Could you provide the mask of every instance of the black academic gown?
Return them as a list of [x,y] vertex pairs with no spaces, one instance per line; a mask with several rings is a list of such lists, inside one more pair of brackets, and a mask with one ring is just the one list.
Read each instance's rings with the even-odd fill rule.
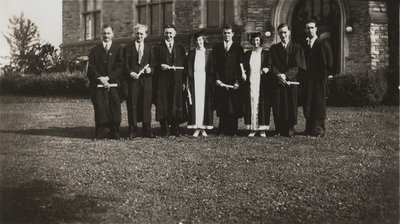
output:
[[[260,88],[258,108],[258,121],[259,125],[269,125],[270,115],[270,111],[272,103],[272,80],[273,82],[271,71],[266,74],[260,74]],[[245,112],[244,119],[246,125],[251,123],[251,106],[250,83],[250,71],[250,58],[253,50],[250,50],[244,53],[244,66],[247,76],[245,84]],[[261,55],[261,68],[268,68],[269,54],[267,50],[262,50]]]
[[[152,54],[150,46],[144,43],[143,55],[139,64],[138,59],[138,52],[134,43],[125,48],[124,55],[125,61],[124,66],[123,79],[125,83],[124,88],[124,92],[127,96],[127,101],[128,121],[130,126],[136,126],[138,122],[151,123],[152,90],[152,76],[153,70],[152,61]],[[146,65],[149,65],[152,70],[151,74],[143,73],[138,79],[134,79],[130,77],[130,73],[133,72],[139,73]]]
[[[243,63],[243,49],[239,44],[233,42],[228,52],[226,52],[224,48],[224,43],[220,43],[213,47],[212,57],[213,57],[212,61],[215,80],[219,80],[224,83],[230,85],[234,85],[237,81],[239,84],[243,84],[242,80],[241,75],[240,63]],[[230,115],[236,117],[242,117],[244,111],[242,99],[242,93],[241,89],[236,90],[232,89],[227,90],[226,88],[222,87],[216,86],[215,91],[215,102],[217,114],[218,117],[223,117],[226,115]]]
[[178,120],[182,123],[185,116],[184,110],[183,95],[184,74],[183,70],[161,70],[161,64],[166,64],[172,66],[179,66],[184,67],[185,59],[186,56],[184,48],[175,42],[172,53],[170,53],[164,41],[154,48],[154,61],[155,71],[153,79],[154,96],[153,99],[156,106],[156,121],[166,120],[174,122],[174,121]]
[[[91,51],[89,57],[89,62],[87,75],[90,82],[90,90],[91,100],[93,104],[95,113],[95,121],[96,125],[103,125],[111,123],[121,123],[121,117],[120,88],[120,77],[123,66],[123,50],[121,46],[114,43],[113,42],[108,52],[105,51],[102,44],[95,46]],[[102,83],[97,79],[102,76],[108,76],[109,79],[108,83],[112,84],[116,83],[118,87],[113,87],[108,90],[104,88],[98,88],[97,85]]]
[[302,77],[302,97],[303,111],[307,122],[306,128],[306,132],[314,130],[308,130],[316,127],[307,127],[308,126],[313,124],[318,126],[318,122],[324,132],[325,130],[325,126],[323,121],[326,117],[326,102],[327,80],[332,68],[333,61],[331,48],[328,42],[317,37],[311,49],[306,43],[303,44],[303,48],[305,55],[307,68]]
[[[213,126],[213,112],[214,108],[213,103],[213,93],[214,85],[215,81],[213,79],[211,75],[211,61],[210,52],[206,51],[205,56],[205,69],[206,73],[205,92],[204,116],[203,125],[208,126]],[[196,120],[196,106],[195,108],[196,103],[195,98],[196,94],[194,84],[195,86],[194,77],[194,63],[195,61],[196,49],[189,51],[186,59],[185,68],[185,73],[187,77],[188,88],[191,94],[191,98],[192,104],[188,106],[188,125],[194,125]]]
[[281,43],[274,44],[270,48],[270,59],[269,63],[272,75],[274,76],[273,91],[273,112],[276,131],[284,135],[291,135],[288,131],[293,128],[296,123],[297,125],[298,109],[297,111],[298,103],[298,85],[285,86],[279,83],[278,80],[277,75],[281,73],[285,74],[287,78],[287,81],[298,81],[297,76],[300,69],[305,69],[305,60],[303,51],[300,45],[295,43],[289,42],[286,50]]

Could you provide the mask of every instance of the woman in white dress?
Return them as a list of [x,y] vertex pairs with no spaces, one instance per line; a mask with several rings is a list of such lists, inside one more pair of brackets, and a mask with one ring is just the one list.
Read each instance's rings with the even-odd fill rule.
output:
[[194,38],[197,47],[189,52],[186,59],[185,70],[185,74],[187,78],[188,104],[188,129],[195,129],[193,136],[198,137],[200,133],[203,136],[207,136],[206,130],[213,129],[213,113],[212,90],[213,84],[210,73],[210,68],[211,70],[209,53],[204,46],[204,33],[197,33]]
[[269,59],[268,52],[262,48],[262,38],[260,33],[253,33],[251,36],[252,49],[246,52],[244,56],[244,65],[247,77],[246,80],[246,91],[245,116],[244,118],[246,127],[250,132],[249,137],[254,137],[258,131],[261,137],[266,137],[265,131],[269,129],[269,125],[271,108],[272,82],[269,74],[268,61]]

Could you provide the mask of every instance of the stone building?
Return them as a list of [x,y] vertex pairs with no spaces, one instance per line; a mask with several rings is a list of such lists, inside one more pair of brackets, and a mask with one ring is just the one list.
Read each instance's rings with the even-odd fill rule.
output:
[[249,47],[248,37],[250,32],[261,32],[265,34],[265,49],[279,41],[275,28],[281,23],[288,23],[292,28],[292,38],[295,43],[305,38],[304,29],[305,20],[314,19],[319,23],[318,29],[320,37],[327,38],[333,48],[335,69],[337,74],[367,66],[373,69],[386,68],[390,62],[398,67],[398,23],[399,3],[395,0],[376,1],[362,0],[63,0],[63,41],[61,47],[63,53],[71,53],[77,56],[87,55],[93,45],[100,42],[101,25],[106,23],[114,26],[115,36],[115,41],[124,44],[129,43],[132,39],[133,26],[138,23],[149,25],[149,36],[146,42],[153,44],[160,41],[162,37],[162,29],[165,24],[175,24],[178,34],[176,38],[188,49],[193,45],[192,34],[205,28],[209,48],[217,42],[222,41],[221,28],[224,24],[234,24],[235,40],[241,42],[244,47]]

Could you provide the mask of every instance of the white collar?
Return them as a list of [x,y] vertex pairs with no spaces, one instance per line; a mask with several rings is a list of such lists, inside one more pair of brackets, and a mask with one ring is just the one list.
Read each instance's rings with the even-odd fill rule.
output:
[[111,47],[112,43],[112,41],[108,42],[104,42],[103,40],[102,44],[103,42],[103,48],[107,48],[105,47],[107,46]]
[[144,46],[144,42],[139,42],[135,41],[135,45],[137,50],[139,46],[140,43],[143,47]]
[[315,36],[311,39],[308,37],[306,39],[308,44],[310,42],[311,47],[312,47],[315,41],[315,40],[319,37]]
[[171,46],[174,47],[174,41],[173,40],[169,42],[166,40],[165,39],[166,46],[169,47],[169,43],[171,43]]

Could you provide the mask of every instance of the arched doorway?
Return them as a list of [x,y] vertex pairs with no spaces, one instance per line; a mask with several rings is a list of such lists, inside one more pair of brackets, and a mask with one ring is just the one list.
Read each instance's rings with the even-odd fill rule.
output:
[[332,48],[333,56],[333,71],[335,75],[340,72],[339,62],[340,56],[339,57],[340,41],[340,27],[341,23],[340,10],[339,6],[336,0],[300,0],[295,6],[293,11],[291,24],[292,28],[292,42],[302,43],[306,39],[305,30],[304,32],[305,23],[309,20],[315,20],[318,24],[318,28],[317,33],[320,38],[327,40],[330,44]]
[[[334,51],[335,59],[335,73],[343,73],[345,66],[345,32],[344,30],[347,18],[345,3],[343,0],[278,0],[272,15],[273,21],[273,26],[276,27],[281,23],[286,23],[290,25],[292,29],[292,39],[296,42],[304,41],[305,37],[304,30],[305,22],[312,18],[318,22],[318,34],[325,38],[329,37],[329,41]],[[275,42],[279,42],[279,38],[276,31],[274,35]]]

